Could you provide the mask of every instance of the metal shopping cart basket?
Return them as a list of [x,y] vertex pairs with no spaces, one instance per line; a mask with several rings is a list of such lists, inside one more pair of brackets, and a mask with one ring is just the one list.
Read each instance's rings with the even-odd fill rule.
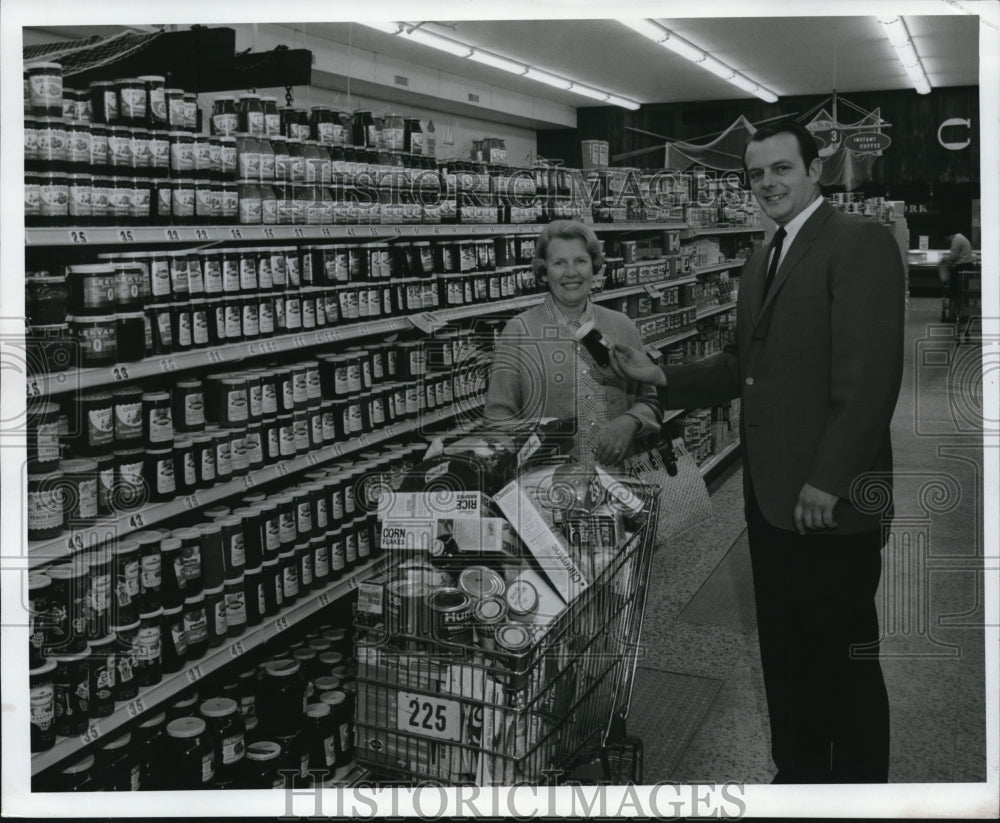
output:
[[[524,648],[516,652],[458,643],[432,644],[425,635],[392,633],[368,620],[358,619],[356,732],[357,760],[377,778],[392,782],[432,781],[447,785],[552,784],[580,762],[593,762],[596,751],[605,767],[603,779],[623,782],[642,778],[621,769],[623,757],[634,761],[639,744],[623,736],[638,655],[658,506],[657,489],[642,485],[644,503],[643,522],[584,591]],[[379,579],[362,585],[362,596],[378,601],[393,575],[391,568]]]

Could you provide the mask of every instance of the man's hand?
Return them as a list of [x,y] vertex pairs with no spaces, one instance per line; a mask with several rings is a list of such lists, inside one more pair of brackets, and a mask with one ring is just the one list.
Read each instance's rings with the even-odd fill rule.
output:
[[623,414],[610,421],[599,434],[595,448],[595,456],[598,462],[607,465],[617,465],[626,457],[637,430],[635,418],[628,415]]
[[615,343],[610,353],[611,368],[620,377],[642,383],[646,383],[661,387],[666,386],[666,378],[661,368],[652,362],[643,351],[621,343]]
[[795,528],[800,535],[804,535],[808,531],[836,528],[837,524],[834,519],[833,514],[834,507],[839,499],[836,495],[830,494],[807,483],[802,486],[794,512],[793,517]]

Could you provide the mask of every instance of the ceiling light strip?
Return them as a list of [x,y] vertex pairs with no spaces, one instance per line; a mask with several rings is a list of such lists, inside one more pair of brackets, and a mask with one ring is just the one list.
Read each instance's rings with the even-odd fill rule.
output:
[[562,76],[540,70],[526,64],[503,57],[482,49],[404,22],[366,22],[362,25],[461,57],[566,91],[631,110],[637,110],[641,105],[636,101],[615,95]]
[[929,94],[931,87],[919,57],[914,47],[908,30],[902,17],[879,17],[878,19],[888,40],[895,50],[900,63],[905,70],[918,94]]
[[713,57],[703,50],[652,20],[635,18],[620,18],[618,22],[655,42],[662,47],[673,52],[737,87],[754,95],[768,103],[775,103],[779,99],[775,93]]

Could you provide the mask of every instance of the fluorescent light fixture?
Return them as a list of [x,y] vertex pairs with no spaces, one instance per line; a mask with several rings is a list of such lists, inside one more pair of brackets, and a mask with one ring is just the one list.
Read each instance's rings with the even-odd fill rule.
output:
[[564,90],[569,90],[573,86],[573,82],[567,79],[533,68],[528,68],[523,76],[530,79]]
[[611,94],[607,95],[607,103],[611,105],[616,105],[631,110],[638,110],[641,105],[637,102]]
[[468,57],[472,51],[472,47],[419,28],[409,31],[404,28],[399,34],[406,39],[461,57]]
[[669,32],[669,37],[661,42],[661,45],[688,60],[694,62],[700,62],[706,57],[706,53],[677,35]]
[[775,103],[778,98],[774,92],[753,81],[653,20],[632,18],[619,18],[618,22],[699,66],[703,69],[743,90],[752,94],[769,103]]
[[360,24],[389,34],[395,35],[399,33],[403,26],[403,24],[396,22],[363,22]]
[[651,20],[640,18],[624,18],[617,21],[648,38],[656,42],[661,42],[666,39],[669,35],[668,31]]
[[612,94],[536,68],[438,34],[432,31],[403,22],[375,22],[362,25],[390,34],[454,55],[472,60],[481,64],[546,84],[555,88],[632,110],[640,108],[639,102]]
[[907,28],[903,19],[898,17],[878,17],[879,21],[883,27],[884,33],[896,52],[901,65],[905,70],[918,94],[929,94],[931,87],[920,59],[914,47]]
[[575,83],[573,83],[569,90],[574,93],[604,102],[606,102],[609,96],[607,92],[602,91]]
[[730,80],[736,75],[736,71],[711,56],[706,56],[704,60],[699,61],[698,65],[707,71],[725,80]]
[[522,74],[526,71],[526,66],[522,64],[476,48],[473,48],[469,58],[470,59],[488,66],[510,72],[516,74]]

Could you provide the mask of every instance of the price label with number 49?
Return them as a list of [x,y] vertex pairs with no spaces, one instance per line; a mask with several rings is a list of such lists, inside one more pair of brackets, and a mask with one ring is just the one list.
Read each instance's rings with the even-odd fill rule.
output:
[[421,694],[399,691],[397,699],[397,728],[413,734],[444,740],[457,741],[461,739],[461,705],[458,701],[439,698]]

